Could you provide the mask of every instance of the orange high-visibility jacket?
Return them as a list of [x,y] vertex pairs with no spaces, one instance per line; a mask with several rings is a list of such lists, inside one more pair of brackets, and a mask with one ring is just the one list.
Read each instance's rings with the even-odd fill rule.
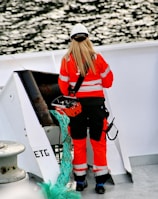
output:
[[[103,88],[108,88],[112,86],[113,78],[113,74],[109,66],[100,54],[97,54],[94,60],[94,64],[96,72],[96,74],[93,73],[91,69],[89,70],[88,71],[76,95],[77,98],[90,97],[104,97]],[[59,77],[58,79],[58,83],[62,93],[67,96],[69,92],[68,91],[69,86],[74,87],[77,81],[80,74],[77,70],[77,68],[74,60],[72,56],[71,54],[68,61],[64,57],[62,60]]]

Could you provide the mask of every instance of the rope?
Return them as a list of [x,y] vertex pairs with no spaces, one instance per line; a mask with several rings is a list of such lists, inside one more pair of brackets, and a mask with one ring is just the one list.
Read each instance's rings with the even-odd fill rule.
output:
[[70,179],[70,177],[72,170],[72,165],[71,146],[71,139],[68,133],[68,125],[70,120],[69,119],[65,114],[62,114],[55,110],[50,110],[50,112],[59,122],[60,127],[62,136],[63,148],[63,153],[60,168],[60,173],[54,186],[51,182],[44,182],[39,184],[46,199],[54,199],[52,198],[59,199],[80,199],[81,197],[80,193],[70,189],[66,187],[66,186]]

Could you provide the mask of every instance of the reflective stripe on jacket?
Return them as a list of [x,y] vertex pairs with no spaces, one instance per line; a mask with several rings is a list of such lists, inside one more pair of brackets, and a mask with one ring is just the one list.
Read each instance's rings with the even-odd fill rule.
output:
[[[97,54],[95,61],[94,59],[94,64],[96,72],[96,74],[93,73],[91,69],[88,72],[85,77],[83,82],[80,87],[77,93],[76,92],[76,97],[80,98],[87,97],[104,97],[103,88],[107,88],[111,87],[113,80],[113,74],[109,66],[100,54]],[[68,90],[69,86],[74,87],[76,83],[79,76],[79,70],[78,72],[73,58],[72,55],[71,55],[69,60],[63,59],[61,65],[58,83],[62,93],[65,95],[68,95]]]

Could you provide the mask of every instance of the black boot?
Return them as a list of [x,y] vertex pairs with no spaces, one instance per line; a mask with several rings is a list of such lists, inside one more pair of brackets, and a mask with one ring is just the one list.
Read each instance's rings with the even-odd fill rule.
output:
[[96,193],[100,194],[104,194],[105,193],[105,189],[104,186],[105,182],[110,178],[110,174],[104,174],[106,175],[96,176],[96,185],[95,189]]
[[104,183],[96,183],[96,185],[95,189],[96,193],[100,194],[104,194],[105,192]]
[[74,178],[76,182],[76,191],[82,191],[88,186],[86,178],[86,175],[80,176],[78,176],[74,174]]

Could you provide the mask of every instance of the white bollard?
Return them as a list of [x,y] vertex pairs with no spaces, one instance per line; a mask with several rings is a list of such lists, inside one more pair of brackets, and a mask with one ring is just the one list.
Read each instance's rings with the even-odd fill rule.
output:
[[0,141],[0,184],[4,184],[9,183],[16,182],[25,178],[26,176],[26,172],[18,167],[17,162],[17,155],[25,150],[25,146],[19,143],[11,141]]

